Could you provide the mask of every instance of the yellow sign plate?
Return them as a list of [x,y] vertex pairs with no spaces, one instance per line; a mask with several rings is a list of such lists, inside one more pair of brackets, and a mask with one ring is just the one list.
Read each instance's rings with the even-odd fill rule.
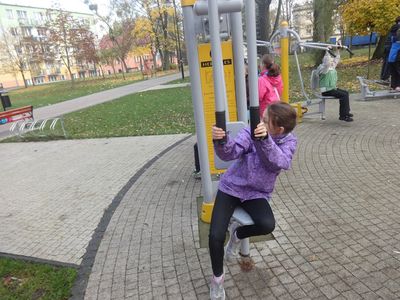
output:
[[[210,168],[211,175],[221,173],[221,170],[215,169],[214,162],[214,152],[212,140],[212,133],[211,129],[215,122],[215,107],[214,86],[211,51],[211,44],[207,43],[198,45],[200,72],[202,91],[206,133],[207,139]],[[236,97],[235,94],[234,69],[233,61],[232,42],[230,41],[225,41],[221,43],[223,62],[224,73],[229,115],[229,122],[237,121]]]

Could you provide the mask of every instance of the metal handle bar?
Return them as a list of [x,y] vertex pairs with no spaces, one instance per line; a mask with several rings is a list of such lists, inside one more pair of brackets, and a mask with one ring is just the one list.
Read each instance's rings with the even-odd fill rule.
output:
[[327,51],[331,56],[336,57],[336,56],[331,50],[329,47],[325,46],[315,43],[310,43],[304,42],[306,43],[299,43],[299,46],[307,48],[309,48],[323,50]]
[[355,55],[354,54],[347,46],[343,45],[331,44],[327,43],[313,42],[306,42],[307,44],[312,45],[316,45],[327,46],[333,48],[341,48],[345,50],[351,54],[351,55]]

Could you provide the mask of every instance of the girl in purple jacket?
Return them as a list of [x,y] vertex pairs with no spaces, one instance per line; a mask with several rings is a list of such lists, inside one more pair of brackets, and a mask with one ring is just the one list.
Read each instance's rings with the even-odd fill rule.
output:
[[[224,161],[236,160],[221,177],[212,215],[209,237],[209,248],[213,273],[210,288],[211,299],[225,299],[225,292],[223,287],[224,277],[223,266],[225,234],[228,228],[230,238],[225,249],[225,259],[229,260],[238,254],[241,239],[253,236],[269,234],[275,229],[275,219],[269,203],[276,179],[282,169],[286,170],[290,168],[292,159],[297,145],[297,139],[291,132],[296,124],[296,112],[289,104],[281,102],[272,103],[265,111],[262,122],[258,124],[254,132],[256,139],[252,140],[250,128],[243,128],[234,139],[227,136],[227,141],[224,145],[217,142],[227,134],[222,129],[214,126],[212,132],[216,154]],[[242,207],[252,218],[255,225],[241,226],[237,223],[233,223],[228,227],[232,215],[236,207]]]

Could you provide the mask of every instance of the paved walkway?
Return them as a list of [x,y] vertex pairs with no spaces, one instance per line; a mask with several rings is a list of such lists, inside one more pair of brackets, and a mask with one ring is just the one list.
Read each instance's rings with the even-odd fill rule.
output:
[[[73,291],[73,299],[208,299],[208,284],[211,272],[208,250],[200,247],[199,241],[196,197],[201,195],[201,182],[192,177],[194,136],[177,135],[153,137],[125,138],[19,144],[0,144],[2,180],[0,184],[0,251],[80,265],[78,281]],[[227,299],[398,299],[400,294],[400,203],[398,199],[400,192],[400,124],[398,100],[381,100],[369,102],[351,102],[356,121],[352,123],[337,121],[338,101],[327,102],[327,120],[308,119],[297,127],[296,133],[299,137],[299,147],[291,170],[280,174],[272,204],[277,220],[275,240],[251,244],[251,256],[256,266],[249,272],[242,272],[237,262],[225,265]],[[12,180],[4,181],[10,175]]]
[[[95,105],[106,102],[131,94],[143,91],[157,87],[165,83],[181,78],[181,73],[176,73],[174,74],[142,81],[112,89],[77,98],[72,100],[66,101],[40,108],[34,109],[34,116],[35,120],[39,120],[56,117]],[[9,128],[11,127],[12,123],[0,126],[0,139],[5,137],[10,136]]]
[[3,175],[0,182],[0,252],[13,254],[78,265],[80,264],[90,240],[106,209],[118,193],[135,174],[148,162],[164,150],[187,135],[170,135],[166,136],[132,137],[104,139],[71,140],[37,143],[14,143],[0,144],[1,169]]
[[[242,272],[237,262],[225,265],[227,299],[398,299],[400,294],[400,204],[399,200],[400,134],[399,102],[393,99],[371,102],[352,102],[356,122],[346,123],[337,120],[337,102],[328,102],[327,121],[306,120],[296,129],[300,142],[292,170],[281,174],[272,203],[278,224],[274,234],[276,240],[251,244],[251,256],[255,263],[254,269],[248,273]],[[96,254],[84,261],[86,266],[93,264],[84,299],[208,299],[208,284],[211,272],[208,250],[199,248],[198,220],[196,199],[201,193],[201,183],[190,176],[193,167],[192,148],[195,138],[190,138],[166,153],[144,172],[126,193],[112,216]]]

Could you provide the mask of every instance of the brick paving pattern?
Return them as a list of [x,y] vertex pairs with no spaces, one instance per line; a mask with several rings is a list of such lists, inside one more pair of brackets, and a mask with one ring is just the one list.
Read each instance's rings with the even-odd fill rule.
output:
[[108,205],[126,183],[144,164],[164,149],[185,137],[187,135],[171,135],[167,136],[132,137],[122,138],[55,141],[40,143],[20,143],[0,144],[1,168],[2,177],[0,181],[0,252],[8,253],[73,264],[79,264],[95,229]]
[[[328,103],[327,121],[307,120],[296,129],[299,140],[299,147],[291,171],[281,173],[272,202],[278,225],[274,233],[276,240],[251,244],[251,256],[255,264],[254,270],[244,273],[237,263],[229,263],[225,269],[226,275],[225,286],[228,299],[400,299],[400,204],[399,200],[400,132],[399,103],[395,99],[370,102],[351,102],[356,122],[348,123],[337,120],[338,101]],[[111,220],[98,250],[86,290],[85,300],[128,299],[208,299],[208,284],[212,272],[207,249],[199,248],[197,221],[196,197],[201,194],[201,182],[192,177],[194,138],[190,138],[165,154],[143,173],[122,199]]]

